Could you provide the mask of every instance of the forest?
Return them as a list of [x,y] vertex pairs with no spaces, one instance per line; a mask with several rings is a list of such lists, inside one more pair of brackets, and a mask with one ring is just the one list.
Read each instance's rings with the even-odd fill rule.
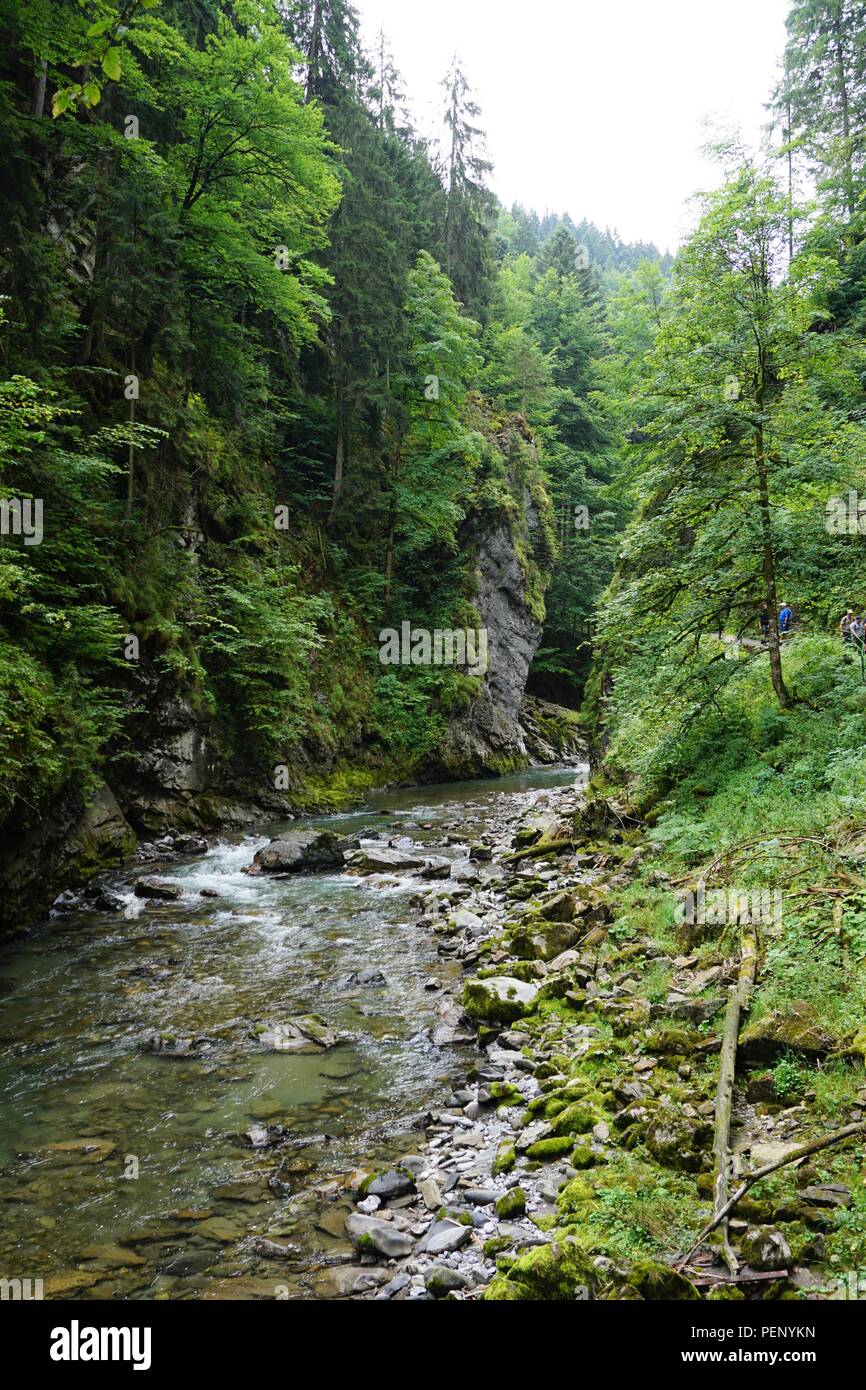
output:
[[[759,147],[730,132],[712,137],[715,183],[695,192],[691,230],[678,250],[627,240],[581,215],[500,202],[477,95],[457,50],[438,92],[441,139],[421,133],[386,33],[369,42],[350,0],[1,0],[0,485],[0,930],[14,945],[33,926],[36,981],[45,922],[122,910],[126,888],[173,931],[173,863],[297,819],[304,826],[251,846],[251,877],[295,874],[300,918],[331,900],[308,870],[410,874],[436,951],[474,971],[434,1029],[472,1026],[493,1067],[472,1082],[497,1117],[525,1104],[528,1143],[496,1130],[492,1167],[472,1192],[501,1179],[494,1211],[559,1234],[539,1249],[491,1226],[470,1269],[465,1221],[442,1184],[389,1153],[368,1174],[345,1225],[363,1269],[387,1258],[391,1297],[558,1299],[576,1285],[602,1300],[829,1297],[866,1259],[866,1203],[849,1139],[863,1140],[866,982],[866,0],[793,0]],[[431,1250],[449,1256],[398,1285],[411,1240],[378,1210],[424,1190],[438,1194]],[[122,1239],[85,1259],[65,1250],[59,1296],[128,1297]],[[385,788],[440,837],[415,863],[395,821],[387,845],[352,827]],[[259,1000],[255,1036],[292,1055],[331,1049],[338,1035],[299,1004],[287,1025]],[[495,795],[498,779],[516,801],[468,803],[465,878],[441,851],[461,836],[424,788],[471,783],[465,797]],[[148,1049],[200,1062],[206,1017],[168,1028],[157,1006]],[[315,1297],[373,1297],[379,1284],[340,1281],[317,1265]],[[271,1288],[272,1274],[223,1257],[217,1277]],[[574,804],[572,783],[532,782],[539,768],[585,768]],[[729,1197],[763,1163],[776,1168],[755,1196]],[[251,1145],[271,1152],[278,1127],[262,1110]],[[199,1296],[185,1264],[166,1297]],[[523,1046],[533,1065],[509,1071],[504,1052]],[[298,1192],[298,1165],[279,1190]]]

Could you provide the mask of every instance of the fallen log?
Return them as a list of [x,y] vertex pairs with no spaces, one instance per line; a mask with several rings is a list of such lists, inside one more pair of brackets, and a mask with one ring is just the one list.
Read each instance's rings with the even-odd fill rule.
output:
[[843,1127],[829,1134],[799,1146],[784,1157],[746,1175],[742,1184],[721,1210],[715,1213],[712,1221],[708,1223],[685,1255],[675,1263],[674,1268],[680,1271],[697,1251],[703,1242],[729,1214],[754,1185],[780,1168],[796,1163],[830,1146],[856,1136],[866,1134],[866,1121],[861,1121]]
[[745,927],[742,936],[741,959],[736,983],[730,987],[721,1048],[715,1107],[714,1150],[714,1215],[721,1230],[723,1258],[731,1274],[736,1275],[739,1264],[729,1243],[727,1218],[723,1213],[730,1194],[729,1182],[732,1166],[730,1151],[731,1113],[741,1015],[747,1009],[755,977],[757,957],[757,944],[754,932]]

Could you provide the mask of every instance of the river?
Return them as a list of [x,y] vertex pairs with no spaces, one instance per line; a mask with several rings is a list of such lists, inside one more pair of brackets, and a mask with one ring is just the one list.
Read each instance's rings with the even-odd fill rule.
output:
[[[337,1291],[332,1274],[344,1256],[343,1210],[319,1199],[372,1157],[395,1157],[419,1142],[412,1121],[445,1098],[460,1067],[459,1050],[431,1042],[441,990],[458,977],[461,966],[438,951],[439,939],[420,923],[419,879],[377,881],[334,871],[292,878],[252,877],[242,871],[280,825],[254,835],[226,836],[199,857],[151,863],[105,880],[125,901],[121,913],[57,915],[5,949],[0,962],[0,1096],[0,1199],[3,1203],[0,1275],[44,1280],[46,1296],[149,1298],[230,1297],[274,1288],[274,1258],[279,1258],[281,1297],[329,1297]],[[538,770],[492,782],[451,784],[376,794],[358,813],[296,821],[353,836],[407,838],[452,861],[455,873],[468,864],[467,846],[503,813],[529,809],[541,790],[574,782],[575,770]],[[301,1055],[270,1052],[257,1040],[260,1027],[312,1012],[347,1037],[337,1048]],[[132,883],[144,871],[183,889],[180,900],[157,905],[133,896]],[[153,1036],[182,1042],[183,1057],[151,1050]],[[386,982],[359,985],[352,973],[374,966]]]

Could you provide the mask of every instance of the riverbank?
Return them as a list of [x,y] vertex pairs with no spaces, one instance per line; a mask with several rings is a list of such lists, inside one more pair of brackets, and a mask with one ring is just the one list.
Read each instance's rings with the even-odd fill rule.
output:
[[[739,966],[730,925],[675,920],[678,885],[662,841],[625,808],[585,792],[586,768],[388,793],[361,813],[274,828],[273,839],[238,835],[211,847],[184,845],[101,883],[102,905],[57,916],[3,958],[6,1122],[0,1176],[3,1267],[43,1278],[47,1298],[572,1299],[850,1297],[866,1227],[859,1147],[841,1146],[775,1173],[740,1202],[728,1226],[739,1267],[733,1280],[713,1236],[680,1273],[674,1269],[712,1214],[714,1108],[726,994]],[[778,994],[801,926],[786,917],[759,925],[758,987],[740,1042],[730,1145],[740,1174],[864,1115],[866,1091],[857,1037]],[[320,859],[315,872],[289,872],[296,854]]]

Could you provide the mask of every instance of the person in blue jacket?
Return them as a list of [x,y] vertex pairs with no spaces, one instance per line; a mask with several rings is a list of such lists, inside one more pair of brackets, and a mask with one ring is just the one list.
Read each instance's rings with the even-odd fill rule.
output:
[[783,603],[779,616],[779,630],[782,635],[787,634],[790,630],[793,614],[792,610],[787,603]]

